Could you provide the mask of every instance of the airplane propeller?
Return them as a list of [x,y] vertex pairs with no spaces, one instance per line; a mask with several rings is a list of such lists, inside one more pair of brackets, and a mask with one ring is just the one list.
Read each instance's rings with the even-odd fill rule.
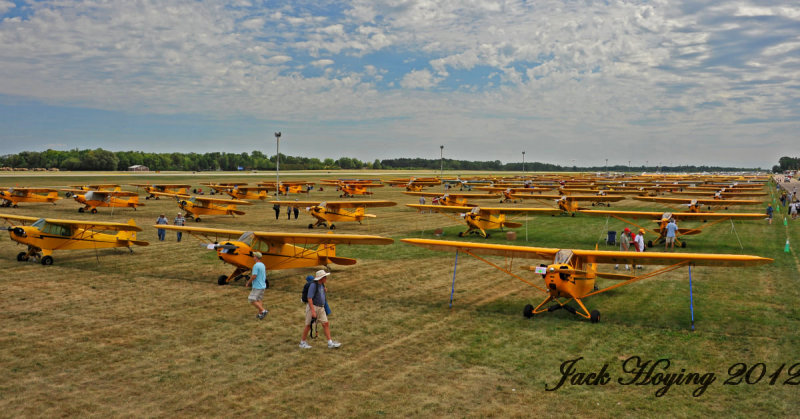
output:
[[8,227],[7,230],[11,232],[17,236],[22,237],[26,237],[25,231],[23,228],[19,227]]

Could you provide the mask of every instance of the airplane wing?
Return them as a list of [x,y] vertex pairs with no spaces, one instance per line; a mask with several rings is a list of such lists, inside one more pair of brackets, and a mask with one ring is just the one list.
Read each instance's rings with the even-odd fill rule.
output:
[[301,201],[287,200],[285,201],[267,201],[271,204],[274,204],[292,207],[308,207],[317,206],[324,201]]
[[760,205],[764,203],[756,200],[717,199],[710,198],[706,199],[680,198],[662,197],[643,197],[639,196],[632,199],[641,201],[662,203],[679,205],[682,204],[690,204],[693,202],[703,205],[721,206],[730,205]]
[[226,199],[218,198],[202,197],[196,196],[193,198],[195,201],[208,202],[222,204],[227,204],[248,205],[252,205],[252,203],[248,201],[235,199]]
[[445,192],[413,192],[405,191],[404,194],[414,196],[439,197],[446,195],[454,197],[473,199],[493,199],[501,197],[499,194],[487,194],[469,193]]
[[49,224],[62,225],[79,228],[86,230],[99,231],[142,231],[142,229],[134,224],[109,222],[102,222],[75,220],[53,219],[48,218],[44,220]]
[[254,236],[261,240],[270,243],[309,244],[350,244],[373,245],[386,245],[391,244],[395,241],[390,238],[385,238],[380,236],[368,235],[346,234],[318,233],[292,233],[270,232],[254,232]]
[[398,204],[392,201],[382,200],[366,200],[364,201],[326,201],[326,206],[329,207],[349,208],[368,207],[385,207],[394,206]]
[[[569,250],[576,256],[595,263],[606,263],[611,264],[624,263],[633,261],[637,264],[648,265],[672,265],[683,262],[687,262],[700,266],[753,266],[771,263],[773,259],[749,255],[660,252],[633,252],[586,250]],[[434,250],[445,251],[466,251],[471,253],[509,257],[552,260],[561,249],[506,245],[494,244],[422,239],[401,239],[406,243]]]
[[563,211],[559,209],[551,208],[524,208],[502,207],[487,207],[479,206],[475,207],[457,206],[433,205],[405,204],[409,207],[419,209],[427,209],[439,212],[468,213],[475,210],[476,208],[482,212],[509,214],[522,214],[526,213],[531,214],[559,214]]
[[172,193],[160,192],[151,192],[152,195],[159,196],[174,198],[187,199],[191,198],[191,195],[183,194]]
[[216,238],[216,240],[209,240],[209,241],[232,240],[240,237],[246,231],[238,230],[226,229],[208,228],[198,227],[180,226],[168,225],[153,225],[154,228],[171,230],[184,232],[210,238]]
[[678,220],[687,221],[695,220],[702,221],[722,219],[751,220],[763,219],[766,215],[759,213],[724,213],[704,212],[700,213],[682,212],[674,212],[670,213],[660,212],[638,211],[624,211],[602,210],[579,210],[579,212],[585,214],[593,216],[614,216],[623,218],[638,219],[642,218],[647,219],[659,220],[666,218],[665,213]]
[[13,224],[13,222],[32,223],[40,219],[40,218],[25,216],[10,214],[0,214],[0,219],[4,220],[9,224]]
[[15,191],[22,191],[32,193],[45,193],[56,192],[57,190],[58,189],[48,188],[40,188],[20,187],[15,187],[11,188],[6,188],[9,190],[13,189]]

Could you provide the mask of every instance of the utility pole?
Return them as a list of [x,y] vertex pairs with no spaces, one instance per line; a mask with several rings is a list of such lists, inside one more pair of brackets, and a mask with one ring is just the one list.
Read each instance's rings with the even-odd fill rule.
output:
[[444,145],[440,145],[440,181],[442,182],[443,186],[443,190],[445,190],[444,187],[445,181],[444,183],[443,176],[443,151]]
[[276,200],[280,201],[280,189],[279,168],[279,162],[280,158],[279,149],[279,143],[281,135],[281,132],[275,132],[274,135],[276,139]]
[[522,161],[523,177],[525,174],[525,151],[522,151]]

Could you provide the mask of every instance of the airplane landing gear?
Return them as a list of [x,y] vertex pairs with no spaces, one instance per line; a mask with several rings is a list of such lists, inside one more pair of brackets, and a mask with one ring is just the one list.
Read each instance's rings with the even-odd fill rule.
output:
[[91,211],[92,214],[96,214],[97,213],[97,209],[96,208],[92,208]]
[[530,304],[528,304],[524,306],[523,311],[523,315],[525,318],[529,318],[529,319],[534,317],[534,307]]
[[308,228],[308,229],[312,229],[314,228],[314,224],[313,223],[309,223]]
[[600,312],[597,310],[593,310],[590,314],[590,319],[591,323],[598,323],[600,319]]
[[335,228],[336,228],[334,224],[331,224],[329,228],[331,229],[329,230],[335,230]]
[[44,256],[41,260],[41,264],[47,266],[51,265],[53,264],[53,260],[52,256],[51,256],[47,255],[49,256]]
[[17,261],[24,262],[22,261],[27,261],[29,258],[27,252],[20,252],[17,256]]
[[85,208],[82,207],[78,209],[78,212],[81,213],[85,212]]

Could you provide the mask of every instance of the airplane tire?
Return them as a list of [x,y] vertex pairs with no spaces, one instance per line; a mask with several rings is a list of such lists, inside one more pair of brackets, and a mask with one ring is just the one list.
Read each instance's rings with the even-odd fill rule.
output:
[[96,214],[97,213],[97,209],[95,208],[94,207],[91,211],[92,214]]
[[49,256],[44,256],[41,260],[41,264],[47,266],[52,265],[53,263],[53,259],[52,257],[48,255]]
[[147,200],[148,200],[151,198],[148,196],[144,198]]
[[158,196],[156,196],[155,199],[158,200],[161,198]]
[[27,253],[25,252],[20,252],[17,256],[17,261],[21,261],[20,262],[28,260]]
[[15,204],[11,207],[14,208],[18,208],[18,206],[19,205]]
[[598,323],[600,319],[600,312],[597,310],[593,310],[590,314],[590,319],[591,323]]
[[682,242],[681,243],[681,248],[686,248],[686,242],[684,241]]
[[218,285],[222,286],[227,284],[227,282],[226,282],[228,277],[226,275],[222,275],[218,277]]
[[530,304],[528,304],[524,306],[523,311],[523,315],[525,318],[529,318],[529,319],[534,317],[534,312],[533,314],[534,307]]
[[335,225],[331,224],[330,226],[330,230],[335,230],[336,226],[335,228]]
[[199,222],[202,220],[198,217],[196,217],[195,220],[195,222]]
[[647,246],[648,248],[653,246],[653,242],[652,241],[648,241],[647,244]]
[[314,227],[313,223],[309,223],[308,228],[309,229],[313,229]]
[[491,236],[491,235],[487,233],[485,237],[485,239],[489,239]]
[[78,212],[81,213],[85,212],[84,208],[82,207],[78,209]]
[[459,237],[463,237],[464,233],[463,232],[459,232],[458,235]]

